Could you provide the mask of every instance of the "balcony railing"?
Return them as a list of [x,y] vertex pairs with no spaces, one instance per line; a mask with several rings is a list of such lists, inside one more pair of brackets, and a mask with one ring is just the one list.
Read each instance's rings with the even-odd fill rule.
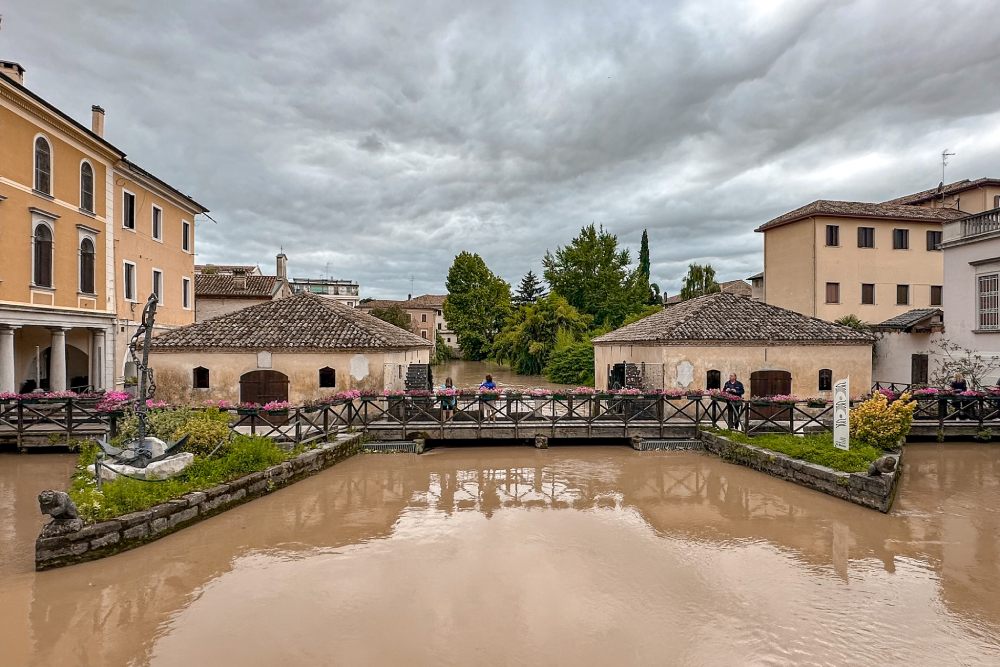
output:
[[945,225],[943,237],[943,242],[955,241],[990,233],[1000,232],[1000,208],[976,214],[968,217]]

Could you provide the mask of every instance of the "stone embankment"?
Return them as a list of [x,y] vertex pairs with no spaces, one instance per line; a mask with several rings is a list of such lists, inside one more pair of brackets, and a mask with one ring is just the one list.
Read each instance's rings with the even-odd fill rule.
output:
[[87,525],[77,531],[54,537],[39,537],[36,542],[35,566],[38,571],[100,558],[124,551],[157,539],[250,500],[262,496],[329,467],[359,452],[362,444],[362,436],[352,434],[339,437],[275,466],[201,491],[191,492],[179,498],[109,520]]
[[872,476],[862,473],[849,473],[837,471],[827,467],[791,458],[783,454],[752,445],[739,443],[719,435],[702,431],[700,435],[705,451],[720,456],[723,460],[752,468],[780,478],[887,514],[892,505],[901,473],[901,454],[896,454],[897,464],[893,473]]

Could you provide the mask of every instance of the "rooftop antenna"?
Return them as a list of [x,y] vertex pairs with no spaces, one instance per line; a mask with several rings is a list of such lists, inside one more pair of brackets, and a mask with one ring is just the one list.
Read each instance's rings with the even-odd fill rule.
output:
[[942,174],[941,181],[942,185],[945,181],[945,169],[948,163],[948,158],[956,155],[956,153],[950,152],[949,153],[946,147],[941,154]]
[[329,266],[330,264],[328,260],[325,265],[325,273],[327,281],[331,280]]

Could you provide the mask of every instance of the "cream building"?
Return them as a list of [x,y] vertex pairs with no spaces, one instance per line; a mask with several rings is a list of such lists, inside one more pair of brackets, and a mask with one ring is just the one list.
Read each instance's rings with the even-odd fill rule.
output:
[[195,265],[195,321],[201,321],[240,310],[249,306],[290,296],[293,292],[287,276],[287,256],[280,252],[276,257],[276,275],[263,275],[258,266],[220,265]]
[[166,327],[193,322],[193,289],[194,215],[207,209],[126,159],[125,153],[104,139],[104,110],[94,105],[89,129],[24,87],[24,67],[0,60],[0,229],[0,244],[4,249],[4,262],[0,269],[0,391],[29,391],[39,386],[52,390],[112,387],[123,380],[127,339],[149,293],[157,292],[163,301],[158,320]]
[[854,394],[867,392],[872,380],[872,337],[854,330],[745,297],[724,293],[716,293],[688,300],[602,336],[594,339],[596,386],[607,390],[613,367],[623,364],[645,365],[647,376],[662,378],[649,389],[668,388],[701,389],[720,388],[733,372],[745,384],[747,397],[794,393],[800,397],[831,396],[833,381],[849,376]]
[[377,390],[401,388],[408,364],[429,364],[430,342],[363,312],[318,295],[304,293],[260,304],[168,332],[154,339],[150,363],[156,375],[158,395],[169,401],[199,403],[207,398],[262,404],[279,399],[299,403],[349,389]]
[[867,322],[880,323],[914,309],[944,306],[944,264],[940,247],[944,224],[1000,205],[1000,179],[982,179],[962,181],[880,203],[820,200],[779,216],[756,229],[764,234],[765,271],[759,278],[765,302],[829,320],[852,314]]

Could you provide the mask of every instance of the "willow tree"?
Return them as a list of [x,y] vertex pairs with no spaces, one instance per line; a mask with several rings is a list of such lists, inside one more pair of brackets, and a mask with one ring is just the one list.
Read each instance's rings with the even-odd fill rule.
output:
[[714,269],[710,264],[702,265],[694,263],[689,265],[688,272],[684,278],[680,294],[682,300],[686,300],[708,294],[721,292],[720,287],[716,279],[716,274]]

